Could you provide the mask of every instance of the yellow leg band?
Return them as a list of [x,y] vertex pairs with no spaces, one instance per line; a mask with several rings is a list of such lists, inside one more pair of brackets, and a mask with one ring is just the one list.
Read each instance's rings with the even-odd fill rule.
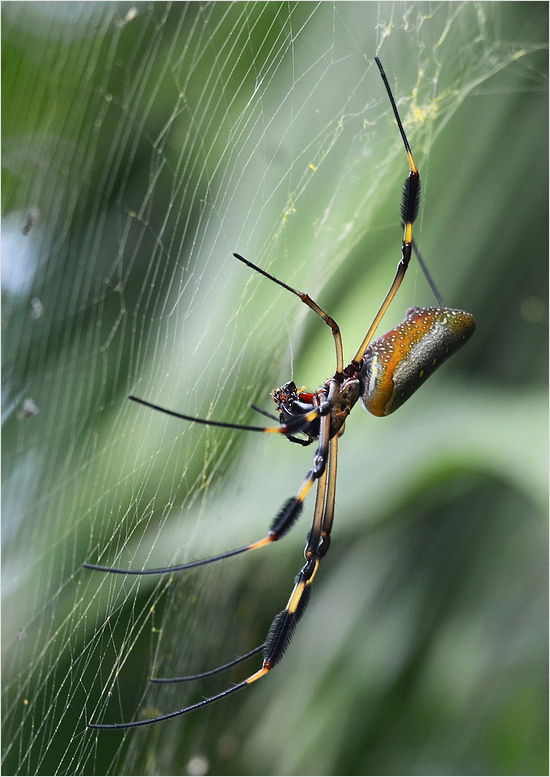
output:
[[250,684],[264,676],[269,671],[271,667],[267,667],[261,666],[263,667],[245,681],[247,685]]

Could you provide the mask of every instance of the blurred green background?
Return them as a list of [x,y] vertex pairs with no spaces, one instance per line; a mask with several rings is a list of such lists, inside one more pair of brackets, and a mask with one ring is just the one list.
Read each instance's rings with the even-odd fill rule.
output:
[[[547,449],[548,299],[548,7],[546,3],[9,3],[2,5],[3,211],[2,248],[3,370],[3,774],[548,774],[548,622]],[[314,454],[269,435],[255,437],[182,423],[127,402],[128,392],[190,414],[257,424],[251,402],[273,410],[269,390],[291,378],[314,389],[335,371],[332,340],[325,326],[298,301],[231,259],[235,250],[314,297],[342,328],[346,358],[351,358],[388,286],[400,255],[399,200],[408,165],[374,60],[379,55],[394,89],[424,186],[416,237],[448,304],[473,312],[479,325],[472,342],[395,415],[381,421],[355,409],[342,439],[333,543],[315,581],[311,604],[280,666],[255,686],[191,715],[127,733],[87,731],[86,721],[118,722],[173,711],[223,689],[254,671],[259,660],[190,686],[151,686],[146,678],[205,671],[262,643],[274,615],[284,606],[300,566],[313,498],[295,530],[279,545],[179,576],[123,578],[81,570],[84,560],[139,568],[189,561],[260,538],[283,501],[298,489]],[[383,327],[400,321],[408,306],[434,303],[418,268],[412,267]]]

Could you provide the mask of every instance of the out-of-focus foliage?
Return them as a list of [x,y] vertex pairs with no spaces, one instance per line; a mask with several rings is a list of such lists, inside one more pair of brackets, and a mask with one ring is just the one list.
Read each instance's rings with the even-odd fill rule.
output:
[[[3,645],[3,774],[545,774],[548,769],[547,539],[548,7],[545,3],[175,3],[11,3],[3,5]],[[400,253],[399,197],[408,166],[373,58],[381,57],[397,98],[423,180],[423,200],[415,235],[449,305],[472,311],[479,325],[471,343],[396,414],[381,421],[355,409],[342,439],[333,544],[316,577],[312,601],[280,667],[253,687],[190,716],[124,734],[86,731],[86,720],[120,721],[177,710],[246,677],[257,661],[192,686],[149,686],[147,677],[199,672],[230,660],[262,642],[275,613],[283,608],[299,567],[313,498],[292,534],[278,546],[178,577],[127,579],[82,571],[82,561],[151,567],[199,558],[261,537],[283,501],[298,489],[314,453],[277,439],[192,427],[127,403],[130,392],[185,412],[256,424],[248,404],[270,405],[269,390],[290,377],[314,389],[335,370],[329,330],[295,299],[232,260],[235,249],[312,296],[338,321],[351,358],[392,278]],[[433,304],[420,272],[412,268],[384,325],[396,323],[410,304]]]

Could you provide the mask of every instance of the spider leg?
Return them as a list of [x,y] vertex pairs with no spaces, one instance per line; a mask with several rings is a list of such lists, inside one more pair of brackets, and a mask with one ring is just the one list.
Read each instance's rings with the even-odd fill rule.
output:
[[87,563],[82,564],[83,568],[107,573],[139,576],[168,573],[187,570],[205,565],[263,547],[280,539],[289,531],[297,520],[303,508],[303,503],[314,482],[322,473],[320,466],[324,467],[324,462],[319,457],[319,448],[314,461],[314,465],[308,473],[297,494],[286,501],[273,521],[268,534],[259,540],[244,546],[203,559],[183,564],[160,568],[144,569],[140,570],[114,567]]
[[323,515],[320,543],[317,549],[320,559],[324,557],[329,549],[335,508],[337,466],[338,448],[339,437],[336,435],[330,440],[329,447],[329,461],[327,482],[325,507]]
[[279,419],[275,415],[264,409],[254,404],[251,404],[250,406],[252,410],[261,414],[265,416],[278,423],[279,423]]
[[[204,425],[222,428],[269,433],[282,434],[286,435],[290,433],[299,431],[317,417],[317,409],[307,414],[297,417],[286,424],[281,424],[276,427],[263,427],[217,421],[193,416],[168,409],[137,397],[129,394],[128,399],[134,402],[179,419]],[[259,411],[272,418],[266,411]],[[260,410],[254,406],[252,406],[256,410]]]
[[[416,242],[413,237],[412,242],[412,247],[413,251],[416,256],[425,277],[431,290],[435,297],[440,308],[445,308],[446,306],[433,277],[420,251]],[[402,225],[404,228],[404,224],[402,221]]]
[[420,177],[413,158],[411,151],[388,80],[379,59],[374,58],[378,67],[391,103],[394,114],[406,151],[410,168],[409,176],[405,181],[403,192],[401,214],[404,225],[404,232],[402,246],[402,256],[391,286],[351,363],[354,367],[358,366],[380,322],[398,290],[405,276],[412,254],[412,228],[418,213],[420,198]]
[[[319,472],[315,508],[307,543],[304,553],[306,562],[295,579],[295,584],[285,609],[276,616],[270,628],[265,645],[262,670],[269,671],[281,660],[293,634],[297,624],[305,611],[310,598],[310,587],[316,573],[322,555],[321,550],[324,538],[323,531],[325,521],[326,501],[327,493],[332,500],[335,494],[334,488],[336,459],[331,456],[337,450],[338,438],[336,434],[329,442],[330,426],[330,416],[325,416],[321,420],[318,455],[316,461]],[[262,675],[258,673],[254,679],[258,679]],[[249,683],[254,680],[249,677]]]
[[[334,513],[337,464],[338,438],[337,433],[330,440],[324,450],[327,465],[318,481],[316,504],[311,529],[308,535],[308,541],[304,552],[306,563],[296,578],[294,587],[285,609],[277,615],[272,624],[265,643],[263,669],[269,671],[281,660],[298,622],[304,613],[309,601],[311,591],[310,587],[322,558],[326,555],[329,547]],[[327,439],[330,427],[330,417],[322,424]],[[258,673],[254,679],[259,679],[262,674]],[[253,679],[249,678],[249,684]]]
[[[88,723],[87,728],[96,730],[115,729],[125,729],[143,726],[177,717],[202,707],[206,706],[239,690],[245,687],[253,681],[257,677],[253,676],[252,677],[214,696],[183,709],[174,712],[148,719],[137,721],[109,724],[98,724]],[[267,673],[263,670],[255,674],[262,675]]]
[[292,436],[287,436],[288,441],[292,443],[298,444],[304,447],[308,446],[314,442],[314,438],[309,437],[307,440],[305,440]]
[[[318,482],[317,495],[312,525],[308,539],[308,548],[312,541],[312,537],[317,537],[317,552],[308,559],[295,580],[295,584],[285,609],[276,616],[271,626],[264,645],[264,660],[261,668],[243,681],[215,695],[177,711],[145,720],[108,724],[88,724],[89,729],[123,729],[143,726],[177,717],[213,703],[251,684],[266,675],[281,659],[288,645],[298,622],[305,610],[309,599],[311,585],[321,557],[320,552],[322,545],[320,538],[324,521],[325,495],[327,491],[327,478],[329,483],[334,482],[333,476],[327,476],[327,470],[334,469],[335,465],[330,462],[330,453],[337,448],[337,435],[335,435],[336,443],[329,442],[330,424],[330,416],[325,415],[320,425],[319,444],[313,469],[309,472],[299,493],[303,492],[306,482],[312,484],[316,478]],[[193,679],[220,671],[249,657],[260,649],[255,649],[241,658],[220,667],[216,670],[189,678]],[[310,477],[314,468],[317,477]]]
[[334,340],[336,353],[336,374],[341,375],[344,366],[343,361],[343,348],[340,330],[336,322],[311,299],[308,294],[297,290],[283,282],[243,257],[239,253],[234,253],[233,256],[251,268],[270,280],[299,297],[301,301],[321,317],[326,324],[331,328]]
[[[287,438],[290,442],[302,445],[303,446],[309,446],[315,439],[310,437],[306,440],[295,437],[291,435],[287,435]],[[251,409],[269,418],[278,422],[279,419],[273,414],[254,404],[251,404]]]
[[[304,552],[306,563],[296,578],[294,588],[284,611],[278,614],[273,622],[266,640],[265,654],[263,668],[271,669],[280,661],[289,643],[298,622],[305,610],[309,601],[311,584],[321,560],[326,554],[329,548],[334,512],[337,465],[338,435],[336,434],[330,440],[324,450],[325,459],[328,463],[319,479],[315,509],[311,529],[308,535],[308,541]],[[323,422],[326,437],[328,437],[330,426],[330,418]]]
[[214,675],[234,666],[261,652],[265,647],[265,643],[263,643],[242,656],[212,670],[188,676],[169,678],[150,678],[150,682],[162,684],[186,682],[204,678]]
[[[303,508],[303,503],[314,482],[323,474],[326,462],[326,448],[329,442],[324,440],[320,434],[318,447],[314,459],[314,463],[296,495],[285,502],[272,522],[270,529],[265,537],[244,546],[209,557],[188,563],[167,567],[147,569],[130,569],[87,563],[81,565],[87,569],[108,573],[138,576],[169,573],[187,570],[205,565],[263,547],[280,539],[291,529],[297,520]],[[338,383],[335,379],[331,380],[327,399],[322,402],[320,406],[299,419],[306,419],[310,416],[316,417],[318,410],[326,420],[321,427],[328,423],[330,428],[330,410],[334,405],[338,389]]]

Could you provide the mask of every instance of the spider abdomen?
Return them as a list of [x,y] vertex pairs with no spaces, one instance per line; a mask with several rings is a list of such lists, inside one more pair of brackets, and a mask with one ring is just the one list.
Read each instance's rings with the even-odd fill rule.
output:
[[362,403],[366,410],[377,417],[389,415],[402,405],[444,361],[457,351],[469,340],[475,329],[475,320],[472,315],[463,311],[447,308],[409,308],[403,322],[370,344],[365,353],[361,367]]

